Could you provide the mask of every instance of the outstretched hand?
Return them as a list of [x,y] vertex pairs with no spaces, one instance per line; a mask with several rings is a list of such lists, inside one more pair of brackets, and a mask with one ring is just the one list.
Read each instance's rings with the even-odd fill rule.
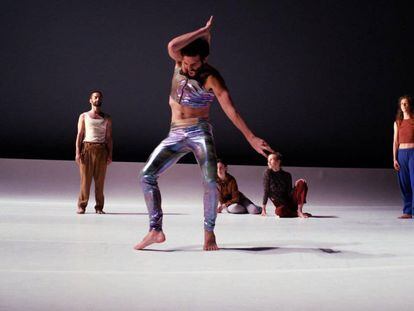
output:
[[253,138],[249,140],[249,142],[253,148],[254,149],[260,154],[267,158],[268,155],[264,152],[266,151],[269,153],[274,153],[275,151],[271,148],[267,142],[262,139],[258,137],[254,136]]
[[203,27],[204,31],[204,38],[209,42],[207,43],[211,44],[211,29],[213,25],[213,16],[210,16],[210,17],[205,26]]
[[206,31],[210,32],[211,29],[213,24],[213,16],[210,16],[210,17],[205,26],[206,27],[204,27]]

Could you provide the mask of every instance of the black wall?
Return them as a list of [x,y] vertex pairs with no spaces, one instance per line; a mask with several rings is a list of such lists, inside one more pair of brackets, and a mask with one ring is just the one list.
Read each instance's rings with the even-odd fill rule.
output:
[[[166,49],[168,41],[175,36],[203,26],[211,14],[215,16],[210,63],[221,71],[240,112],[254,132],[284,154],[287,165],[302,166],[373,167],[391,167],[392,125],[398,96],[413,92],[412,61],[413,25],[408,3],[400,1],[103,1],[2,1],[0,5],[0,157],[56,159],[73,159],[77,119],[80,113],[89,109],[88,96],[91,89],[98,88],[104,91],[104,110],[112,115],[114,124],[114,161],[145,161],[153,149],[167,134],[170,120],[168,97],[173,66]],[[212,109],[212,118],[219,156],[234,164],[265,164],[264,158],[256,154],[215,103]]]

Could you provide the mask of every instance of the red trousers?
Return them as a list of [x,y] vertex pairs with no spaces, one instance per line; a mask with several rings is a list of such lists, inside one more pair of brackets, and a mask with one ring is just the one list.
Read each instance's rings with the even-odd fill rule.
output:
[[292,198],[290,202],[284,205],[276,205],[275,214],[282,218],[287,218],[298,217],[297,211],[298,209],[298,205],[302,205],[306,203],[306,199],[308,188],[306,181],[301,179],[295,183],[296,185],[293,190]]

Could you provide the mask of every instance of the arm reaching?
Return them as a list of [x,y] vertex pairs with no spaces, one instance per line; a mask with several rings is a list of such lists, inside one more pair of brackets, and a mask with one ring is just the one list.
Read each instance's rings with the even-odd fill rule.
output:
[[268,145],[268,143],[260,138],[255,136],[236,109],[230,96],[229,92],[221,78],[212,75],[207,78],[206,84],[206,88],[212,89],[218,100],[223,110],[227,116],[238,129],[240,130],[252,147],[252,148],[265,157],[267,157],[266,151],[270,153],[275,151]]

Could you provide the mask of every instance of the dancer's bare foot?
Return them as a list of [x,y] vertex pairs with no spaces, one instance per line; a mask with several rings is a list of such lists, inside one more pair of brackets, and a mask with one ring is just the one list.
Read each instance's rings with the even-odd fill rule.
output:
[[313,216],[309,213],[306,213],[298,212],[298,217],[301,218],[308,218]]
[[99,214],[107,214],[102,210],[96,210],[96,213]]
[[410,214],[404,214],[398,217],[400,219],[411,219],[412,217],[412,215]]
[[151,230],[142,240],[141,242],[134,246],[135,251],[136,250],[140,250],[143,249],[148,246],[155,243],[161,243],[165,241],[166,239],[165,235],[164,235],[163,231],[161,231]]
[[213,231],[206,231],[205,229],[205,236],[204,245],[203,249],[206,251],[212,251],[219,250],[219,249],[216,243],[215,235]]
[[85,208],[79,207],[78,206],[77,213],[78,214],[85,214]]

